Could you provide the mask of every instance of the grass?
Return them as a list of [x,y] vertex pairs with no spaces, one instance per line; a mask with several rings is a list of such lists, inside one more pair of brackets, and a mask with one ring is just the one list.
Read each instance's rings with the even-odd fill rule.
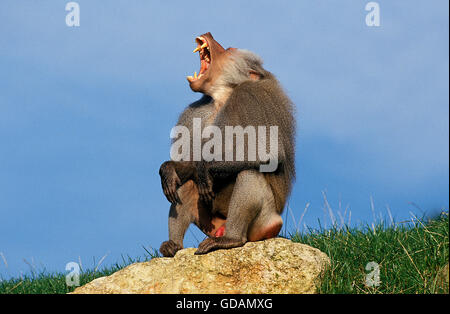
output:
[[[337,227],[326,230],[311,230],[302,234],[298,233],[291,235],[292,241],[304,243],[317,248],[326,253],[331,258],[331,266],[323,275],[318,288],[318,293],[329,294],[343,294],[356,293],[369,294],[373,293],[396,294],[422,294],[449,293],[448,280],[449,246],[449,220],[448,213],[443,213],[438,217],[427,222],[415,218],[408,224],[397,224],[389,226],[385,223],[357,228]],[[369,262],[374,262],[378,265],[380,282],[377,286],[373,282],[366,286],[366,276],[376,270],[372,267],[365,268]]]
[[[0,281],[0,294],[65,294],[73,291],[76,287],[66,285],[66,275],[69,273],[50,273],[43,271],[39,273],[33,272],[29,275],[18,278]],[[138,258],[124,257],[122,255],[122,261],[111,266],[101,268],[101,269],[86,270],[80,269],[80,273],[79,280],[81,286],[97,278],[110,275],[119,270],[133,263],[147,261],[154,257],[160,256],[155,252],[150,252],[146,250],[147,254],[143,257]]]
[[[449,245],[449,220],[448,213],[443,213],[438,217],[429,221],[420,220],[415,218],[408,223],[390,224],[382,223],[357,228],[337,227],[291,234],[289,236],[293,241],[307,244],[317,248],[326,253],[331,258],[331,265],[323,275],[318,286],[318,292],[323,294],[350,293],[422,294],[441,293],[449,293],[448,280]],[[67,293],[73,291],[75,287],[67,287],[65,279],[67,273],[50,273],[42,272],[38,274],[34,273],[20,278],[0,281],[0,293],[15,294],[31,294],[35,293],[48,294]],[[150,252],[146,250],[146,256],[142,259],[123,258],[122,262],[99,270],[81,270],[80,283],[82,285],[96,278],[109,275],[135,262],[145,261],[157,256],[157,252]],[[374,273],[374,269],[365,270],[369,262],[375,262],[379,270],[379,283],[371,286],[366,285],[366,274]]]

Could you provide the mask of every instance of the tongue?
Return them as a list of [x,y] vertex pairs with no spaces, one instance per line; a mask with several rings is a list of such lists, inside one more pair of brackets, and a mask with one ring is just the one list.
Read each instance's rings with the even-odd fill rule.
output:
[[201,66],[200,73],[202,73],[207,70],[208,66],[208,63],[206,61],[202,60],[201,62]]

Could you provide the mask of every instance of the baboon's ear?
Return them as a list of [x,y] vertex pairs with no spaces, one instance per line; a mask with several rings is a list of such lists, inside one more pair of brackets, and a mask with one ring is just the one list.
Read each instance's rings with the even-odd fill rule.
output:
[[261,79],[262,77],[263,76],[259,73],[253,70],[250,70],[249,72],[249,76],[252,80],[257,81]]

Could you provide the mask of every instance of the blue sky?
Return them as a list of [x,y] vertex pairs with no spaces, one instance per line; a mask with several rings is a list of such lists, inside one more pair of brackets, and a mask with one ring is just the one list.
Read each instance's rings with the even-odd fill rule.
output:
[[[84,267],[95,266],[94,261],[107,254],[104,264],[120,261],[120,254],[135,256],[144,255],[143,245],[156,248],[167,238],[167,218],[169,205],[161,191],[158,173],[159,165],[169,158],[169,133],[183,107],[198,98],[188,87],[184,77],[199,69],[198,56],[192,53],[195,36],[210,31],[222,45],[252,50],[264,59],[266,68],[277,76],[296,105],[298,124],[297,151],[297,180],[289,204],[292,213],[287,211],[287,228],[294,228],[292,215],[298,220],[309,202],[302,224],[317,228],[319,218],[323,224],[330,224],[330,216],[324,204],[324,191],[336,217],[348,207],[345,220],[353,225],[372,222],[375,216],[388,217],[387,205],[396,221],[437,212],[449,204],[449,100],[448,1],[380,1],[381,27],[366,27],[365,1],[258,1],[229,1],[202,6],[184,1],[107,1],[79,0],[81,11],[81,27],[71,29],[65,25],[65,0],[46,1],[2,0],[0,6],[0,248],[8,266],[0,258],[0,276],[7,277],[31,271],[25,260],[39,269],[64,272],[66,263],[81,259]],[[203,236],[192,227],[185,242],[186,246],[196,245]]]

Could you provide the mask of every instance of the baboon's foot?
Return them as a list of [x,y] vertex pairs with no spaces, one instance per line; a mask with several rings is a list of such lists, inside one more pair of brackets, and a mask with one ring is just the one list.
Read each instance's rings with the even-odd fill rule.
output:
[[201,254],[205,254],[212,251],[220,249],[228,249],[243,246],[245,243],[245,241],[241,240],[232,239],[225,236],[220,237],[208,238],[199,244],[198,250],[194,253],[197,255]]
[[171,257],[175,256],[176,252],[184,248],[180,245],[171,240],[169,240],[162,243],[159,250],[164,257]]

